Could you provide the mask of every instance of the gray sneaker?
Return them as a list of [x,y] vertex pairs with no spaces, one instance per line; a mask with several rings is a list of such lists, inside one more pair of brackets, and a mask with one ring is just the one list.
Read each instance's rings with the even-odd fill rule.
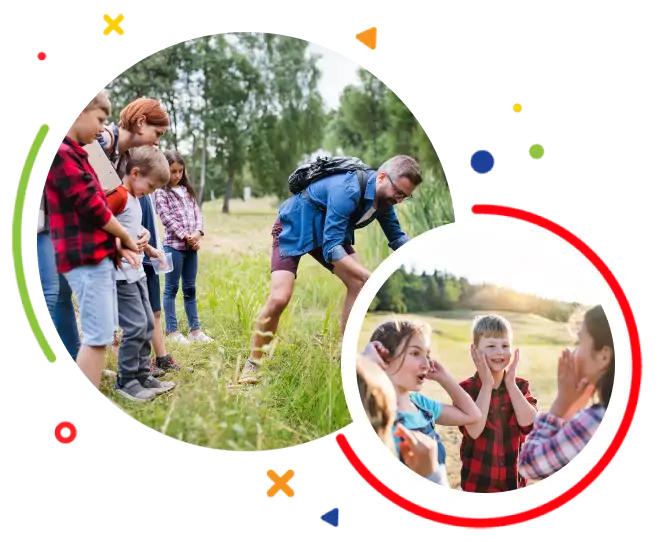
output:
[[139,402],[145,402],[155,398],[156,394],[152,391],[143,387],[137,379],[133,379],[122,387],[115,386],[115,391],[123,397],[129,400]]
[[244,368],[238,380],[238,384],[254,384],[258,383],[260,376],[259,368],[258,363],[255,363],[252,359],[248,359],[245,364]]
[[165,393],[173,389],[177,385],[173,382],[163,382],[158,380],[150,374],[144,381],[142,385],[146,390],[154,393],[158,395]]

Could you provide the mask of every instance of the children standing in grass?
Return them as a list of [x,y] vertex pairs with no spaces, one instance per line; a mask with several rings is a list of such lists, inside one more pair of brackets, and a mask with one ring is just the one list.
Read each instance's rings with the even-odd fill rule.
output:
[[[167,334],[170,339],[183,344],[190,344],[190,341],[201,342],[212,342],[211,338],[205,335],[200,328],[196,296],[196,282],[198,266],[198,251],[200,247],[200,239],[203,234],[203,221],[194,190],[186,175],[185,163],[181,155],[174,151],[166,151],[165,155],[169,164],[170,180],[165,188],[157,190],[155,196],[156,210],[165,228],[164,250],[172,255],[173,271],[167,274],[165,278],[164,305]],[[175,301],[181,280],[183,292],[184,305],[189,327],[189,334],[187,340],[178,330]]]
[[116,285],[114,278],[114,264],[120,240],[120,251],[126,249],[138,253],[138,247],[128,232],[111,213],[103,190],[82,146],[91,143],[101,131],[110,111],[110,102],[103,91],[93,99],[75,121],[58,150],[46,180],[46,194],[49,217],[49,225],[59,273],[64,275],[78,301],[83,339],[76,361],[83,372],[95,386],[99,387],[104,361],[105,347],[112,343],[117,323]]
[[[107,125],[98,140],[119,176],[123,180],[132,149],[159,144],[160,139],[169,128],[169,117],[157,100],[145,98],[137,98],[121,111],[119,123]],[[155,356],[151,361],[151,367],[155,377],[169,370],[179,371],[180,367],[167,351],[161,321],[161,302],[160,279],[153,269],[148,254],[144,254],[143,264],[146,275],[150,303],[154,318],[154,329],[152,342]],[[142,209],[142,225],[148,233],[145,243],[149,243],[156,250],[160,250],[158,231],[152,194],[138,198]]]
[[[578,335],[578,345],[574,353],[566,349],[559,358],[558,371],[558,393],[549,412],[539,414],[519,456],[519,472],[527,478],[536,480],[545,478],[567,465],[587,444],[601,423],[611,397],[615,373],[615,355],[612,335],[606,315],[602,307],[598,305],[587,311]],[[597,390],[598,402],[585,409],[593,394]]]
[[[125,258],[116,272],[116,283],[119,324],[124,331],[118,355],[119,374],[114,388],[125,398],[135,401],[145,401],[172,389],[176,385],[172,382],[159,382],[150,372],[151,339],[153,335],[154,323],[153,313],[150,305],[146,277],[140,255],[138,268],[131,266]],[[137,240],[142,232],[142,209],[138,199],[165,185],[169,179],[169,166],[163,154],[153,146],[140,147],[132,152],[127,164],[123,184],[109,194],[108,198],[110,207],[119,221],[128,231],[133,239]],[[144,248],[144,252],[152,258],[163,260],[163,255],[148,244]]]
[[[386,372],[393,383],[396,391],[398,409],[396,422],[404,428],[395,433],[398,451],[409,447],[410,443],[402,444],[405,439],[409,440],[408,431],[421,433],[430,437],[437,442],[438,452],[438,470],[428,477],[443,485],[448,485],[445,463],[446,453],[434,424],[453,426],[477,423],[483,416],[474,402],[439,362],[430,357],[430,327],[402,320],[385,322],[372,333],[371,342],[378,344]],[[454,405],[446,405],[433,400],[419,393],[426,380],[432,380],[440,384],[453,400]]]
[[518,472],[518,457],[520,449],[535,420],[537,400],[532,396],[528,381],[516,376],[516,371],[519,360],[519,350],[516,350],[511,364],[512,330],[507,320],[495,314],[477,318],[473,324],[471,354],[478,370],[474,376],[459,384],[475,401],[483,416],[475,423],[459,424],[463,437],[460,452],[462,462],[461,477],[461,486],[464,491],[484,493],[508,491],[526,486],[526,481]]

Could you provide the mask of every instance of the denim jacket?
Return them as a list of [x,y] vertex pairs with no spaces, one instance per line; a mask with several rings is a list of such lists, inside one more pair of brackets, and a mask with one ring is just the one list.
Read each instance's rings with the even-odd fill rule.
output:
[[410,240],[402,230],[393,206],[379,207],[369,219],[357,225],[362,216],[373,206],[375,199],[376,171],[370,171],[363,201],[360,206],[360,188],[356,173],[338,174],[326,177],[311,184],[305,191],[286,200],[279,208],[279,219],[282,224],[282,231],[279,237],[280,254],[285,257],[302,255],[318,247],[322,247],[323,258],[328,262],[336,261],[346,255],[343,244],[354,245],[354,230],[365,226],[377,219],[389,243],[389,247],[394,251]]

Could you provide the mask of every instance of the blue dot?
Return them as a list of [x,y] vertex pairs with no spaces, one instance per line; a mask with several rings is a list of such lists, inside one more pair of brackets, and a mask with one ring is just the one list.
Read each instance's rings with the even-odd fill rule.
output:
[[476,172],[481,174],[489,172],[493,167],[494,163],[494,159],[491,153],[485,150],[481,150],[474,153],[471,159],[471,166]]

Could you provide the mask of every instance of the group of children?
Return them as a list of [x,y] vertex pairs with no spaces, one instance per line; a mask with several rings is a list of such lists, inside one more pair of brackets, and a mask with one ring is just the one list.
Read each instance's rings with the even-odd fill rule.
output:
[[[434,425],[458,426],[462,436],[460,451],[462,491],[483,493],[500,492],[526,487],[527,480],[540,480],[562,468],[586,445],[600,424],[611,396],[615,369],[614,345],[608,321],[601,305],[586,311],[578,336],[579,340],[575,351],[564,350],[559,358],[557,395],[549,412],[539,414],[528,381],[516,375],[520,352],[512,349],[512,330],[508,320],[498,315],[481,316],[474,320],[470,353],[477,370],[474,375],[458,384],[430,352],[430,326],[403,320],[391,321],[378,326],[357,365],[357,375],[362,402],[374,428],[382,440],[406,465],[419,474],[439,484],[448,485],[446,473],[446,453]],[[435,380],[446,390],[454,404],[442,404],[421,394],[420,390],[426,380]],[[586,406],[596,394],[597,400],[592,406]]]
[[[164,305],[167,335],[173,341],[185,344],[213,341],[200,330],[196,296],[197,256],[203,231],[203,221],[193,188],[187,178],[184,161],[178,152],[162,152],[156,147],[169,126],[169,118],[156,99],[139,98],[121,111],[119,124],[105,125],[112,109],[107,95],[102,91],[88,105],[76,120],[59,148],[47,177],[41,209],[38,237],[38,258],[42,285],[51,317],[68,351],[91,382],[99,388],[104,367],[106,346],[119,343],[117,332],[120,327],[122,334],[118,350],[118,373],[115,388],[120,395],[135,401],[147,401],[174,388],[175,383],[157,380],[167,372],[181,369],[167,352],[161,322],[160,280],[153,262],[164,268],[167,264],[166,253],[171,255],[172,266],[165,276]],[[84,148],[97,140],[123,184],[111,190],[104,190]],[[178,331],[175,301],[181,279],[185,307],[190,332],[187,339]],[[155,217],[157,212],[164,227],[165,239],[161,248]],[[81,340],[71,295],[76,296],[80,322]]]

